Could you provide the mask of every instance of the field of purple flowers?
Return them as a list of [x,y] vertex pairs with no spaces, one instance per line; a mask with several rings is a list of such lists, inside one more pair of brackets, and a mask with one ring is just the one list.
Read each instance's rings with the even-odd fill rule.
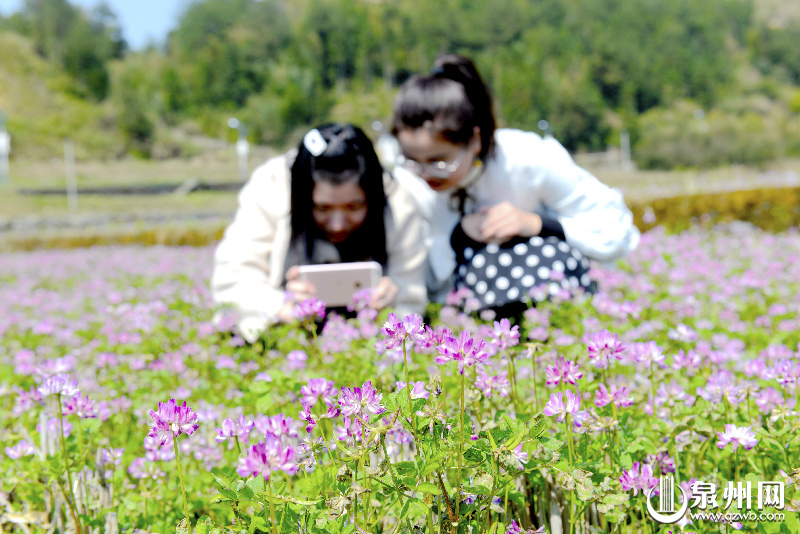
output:
[[[538,302],[519,324],[468,315],[469,295],[452,295],[449,305],[433,309],[430,321],[378,313],[354,301],[355,319],[332,316],[318,329],[324,310],[311,301],[297,305],[298,324],[276,327],[251,346],[229,331],[234,319],[226,312],[216,319],[208,290],[213,248],[123,247],[17,253],[0,255],[0,532],[137,533],[153,532],[242,533],[537,533],[800,532],[800,403],[800,235],[796,230],[776,235],[738,224],[667,235],[656,229],[644,235],[639,250],[616,269],[592,268],[601,291],[590,298],[547,287],[533,288],[531,297]],[[672,524],[655,520],[672,515]]]

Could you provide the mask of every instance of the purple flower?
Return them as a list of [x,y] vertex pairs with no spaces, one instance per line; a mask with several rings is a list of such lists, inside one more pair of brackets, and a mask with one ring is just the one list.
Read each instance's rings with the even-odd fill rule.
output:
[[725,424],[725,432],[717,432],[719,439],[717,445],[721,450],[729,443],[735,452],[740,444],[747,450],[751,449],[756,445],[758,441],[750,426],[746,427],[738,427],[733,424]]
[[62,415],[78,415],[80,419],[95,418],[97,417],[98,413],[93,401],[89,399],[88,395],[83,396],[79,393],[72,397],[64,398]]
[[314,318],[323,319],[326,314],[326,304],[315,297],[312,298],[299,302],[295,307],[293,311],[295,318],[301,322],[308,320],[313,320]]
[[380,404],[383,395],[377,393],[370,381],[366,381],[361,388],[357,387],[351,388],[342,388],[341,393],[338,400],[342,415],[347,416],[363,416],[364,412],[367,411],[377,415],[386,411]]
[[510,524],[506,528],[505,534],[546,534],[546,529],[544,525],[534,530],[533,528],[524,530],[522,528],[516,521],[512,520]]
[[601,369],[605,369],[609,367],[609,358],[613,357],[620,361],[625,348],[619,341],[616,333],[612,333],[606,330],[589,335],[586,343],[589,357],[596,367]]
[[294,475],[298,468],[295,459],[295,449],[291,446],[282,444],[279,437],[271,433],[266,433],[264,442],[260,442],[248,448],[246,456],[239,459],[239,464],[236,472],[243,477],[256,476],[261,475],[267,482],[271,472],[280,470],[290,475]]
[[558,385],[562,379],[574,386],[583,375],[579,369],[579,365],[562,357],[557,357],[555,366],[549,366],[545,368],[546,384],[550,386]]
[[288,371],[301,370],[305,368],[308,357],[305,351],[301,350],[294,350],[289,352],[286,356],[286,361],[283,367],[284,370]]
[[60,374],[44,378],[43,382],[37,390],[40,395],[44,397],[52,395],[59,395],[67,397],[72,397],[78,394],[79,390],[77,385],[77,381],[71,381],[68,374]]
[[13,460],[17,460],[25,456],[35,455],[35,449],[25,440],[21,440],[18,444],[12,447],[7,447],[5,450],[7,456]]
[[600,384],[595,395],[595,405],[599,408],[606,406],[613,401],[617,407],[628,407],[632,406],[634,402],[633,398],[629,396],[629,392],[627,387],[621,387],[619,388],[613,384],[606,388],[605,384]]
[[155,480],[165,477],[166,473],[162,470],[161,470],[157,464],[147,461],[142,456],[132,461],[127,470],[132,477],[136,479],[142,479],[149,478]]
[[386,337],[384,341],[387,349],[391,349],[400,345],[406,339],[416,342],[420,342],[424,340],[424,331],[421,317],[416,314],[406,315],[402,321],[393,313],[389,313],[388,320],[384,325],[382,331]]
[[271,417],[262,415],[257,416],[255,420],[255,429],[262,434],[274,434],[278,436],[286,436],[294,438],[298,437],[298,432],[296,428],[294,419],[281,413]]
[[463,330],[458,339],[452,336],[445,339],[437,349],[440,355],[435,358],[436,364],[443,365],[451,361],[457,361],[459,373],[462,374],[465,366],[471,366],[486,360],[488,355],[484,349],[486,345],[484,341],[476,339],[472,339],[469,331]]
[[580,411],[580,395],[573,394],[569,389],[565,392],[567,401],[565,405],[562,399],[562,392],[552,393],[550,399],[546,404],[544,410],[544,414],[548,416],[553,416],[558,415],[558,422],[563,422],[567,414],[571,414],[574,415]]
[[183,434],[191,435],[198,427],[197,418],[197,414],[187,407],[185,400],[179,407],[174,399],[170,399],[167,403],[159,403],[157,411],[150,411],[149,414],[151,418],[149,436],[157,439],[163,444],[173,436],[177,437],[178,435]]
[[310,433],[316,425],[317,422],[312,413],[311,409],[311,405],[304,403],[302,405],[303,409],[299,413],[299,418],[307,422],[306,431],[308,433]]
[[416,342],[416,348],[422,352],[428,352],[433,348],[443,343],[446,338],[454,336],[451,330],[445,326],[440,326],[434,329],[429,326],[425,326],[425,331],[422,340]]
[[361,441],[363,437],[362,423],[356,418],[344,417],[342,426],[337,425],[334,430],[336,434],[337,440],[345,442],[349,446],[353,445],[355,441]]
[[510,390],[510,383],[505,372],[490,377],[482,370],[480,370],[477,375],[475,385],[476,388],[482,391],[482,392],[486,396],[491,398],[492,390],[498,391],[501,397],[507,397]]
[[504,318],[499,321],[493,322],[494,328],[490,335],[491,343],[496,347],[498,351],[503,350],[518,345],[520,337],[518,324],[511,327],[509,319]]
[[662,475],[668,473],[674,473],[676,470],[674,459],[670,458],[667,452],[661,452],[654,455],[648,455],[647,459],[647,463],[654,467],[658,467]]
[[[426,389],[426,383],[422,381],[412,382],[412,388],[410,396],[413,399],[421,398],[428,399],[430,394]],[[397,390],[401,390],[406,387],[406,383],[402,381],[396,381]]]
[[112,463],[115,465],[120,465],[125,450],[124,446],[123,448],[115,448],[101,449],[102,457],[104,463],[107,464]]
[[321,397],[323,401],[329,406],[333,404],[337,391],[334,386],[334,382],[321,378],[315,378],[309,380],[308,384],[301,387],[300,392],[302,396],[302,402],[312,407],[317,403],[317,397]]
[[514,459],[520,471],[524,470],[524,464],[528,462],[529,455],[523,451],[523,445],[521,442],[512,452],[511,450],[511,455]]
[[665,357],[663,354],[662,348],[657,345],[655,341],[649,341],[644,343],[637,343],[634,347],[634,353],[636,361],[649,365],[654,364],[663,368],[667,366],[664,363]]
[[227,418],[223,420],[221,428],[216,428],[215,430],[216,434],[215,439],[217,443],[221,443],[234,437],[243,442],[247,442],[249,438],[249,435],[255,425],[255,422],[246,420],[244,415],[240,415],[237,419],[233,419]]
[[[654,488],[658,485],[658,479],[653,477],[652,465],[646,464],[641,465],[641,474],[640,471],[640,462],[634,462],[629,472],[623,469],[623,474],[620,478],[621,487],[625,491],[634,490],[634,496],[638,495],[639,490],[643,491]],[[651,495],[658,495],[658,489],[655,489]]]

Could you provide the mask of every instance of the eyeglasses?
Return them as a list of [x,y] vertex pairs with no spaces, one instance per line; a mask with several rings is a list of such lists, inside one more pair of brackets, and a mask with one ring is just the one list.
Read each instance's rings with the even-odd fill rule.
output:
[[441,161],[437,161],[426,163],[422,163],[406,157],[401,154],[397,158],[397,164],[417,175],[421,175],[424,170],[427,174],[436,178],[449,178],[453,173],[457,171],[461,164],[468,147],[464,146],[452,162]]

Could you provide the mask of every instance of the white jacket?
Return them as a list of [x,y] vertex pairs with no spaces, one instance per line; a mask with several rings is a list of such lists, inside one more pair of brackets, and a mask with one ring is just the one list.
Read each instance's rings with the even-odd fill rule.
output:
[[[576,165],[566,150],[553,138],[544,139],[534,133],[508,129],[498,129],[495,134],[495,154],[486,160],[484,172],[467,190],[474,199],[478,208],[506,201],[527,212],[534,212],[555,218],[562,224],[567,242],[591,259],[606,262],[621,258],[636,248],[640,235],[620,192],[603,184],[589,172]],[[417,202],[419,211],[430,228],[425,242],[430,251],[429,260],[428,286],[432,293],[440,292],[447,284],[456,267],[456,257],[450,245],[450,235],[461,217],[450,201],[452,191],[436,192],[429,188],[425,182],[402,167],[397,167],[394,175],[411,193]]]
[[[211,284],[212,295],[216,304],[232,304],[239,313],[238,331],[247,340],[252,343],[263,330],[276,321],[276,315],[284,301],[284,264],[290,242],[290,168],[294,155],[294,151],[271,159],[256,169],[239,194],[239,206],[233,221],[227,228],[215,252],[215,261]],[[422,222],[416,212],[414,202],[407,191],[396,180],[386,179],[387,208],[385,217],[387,253],[388,257],[385,275],[390,277],[400,289],[393,306],[398,315],[413,313],[422,314],[427,303],[425,284],[425,267],[426,249],[423,243]]]

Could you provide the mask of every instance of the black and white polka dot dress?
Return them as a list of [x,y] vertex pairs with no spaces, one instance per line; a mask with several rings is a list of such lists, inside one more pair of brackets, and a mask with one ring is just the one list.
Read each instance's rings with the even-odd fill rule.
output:
[[556,237],[516,238],[502,244],[482,244],[467,237],[458,226],[450,241],[457,255],[456,287],[465,287],[471,290],[484,308],[494,308],[531,299],[531,289],[545,298],[559,294],[564,289],[571,291],[580,288],[587,292],[592,292],[592,281],[589,275],[589,262],[578,250]]

